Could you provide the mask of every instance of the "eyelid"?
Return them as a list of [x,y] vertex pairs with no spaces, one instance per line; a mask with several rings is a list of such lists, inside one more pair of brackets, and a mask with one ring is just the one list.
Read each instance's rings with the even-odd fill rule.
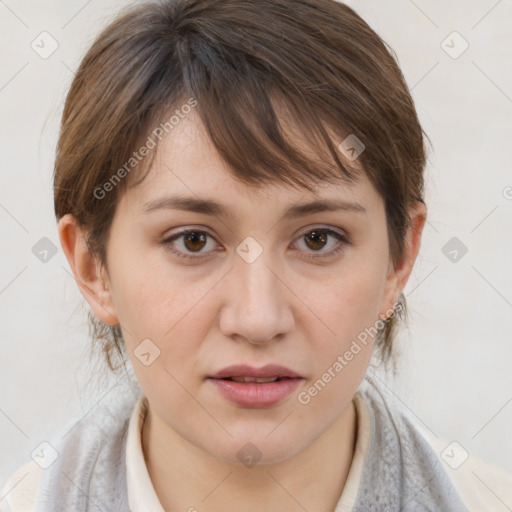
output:
[[344,229],[328,225],[311,225],[313,226],[308,226],[298,233],[297,238],[305,235],[306,234],[316,230],[323,231],[333,234],[336,234],[340,236],[343,236],[348,239],[348,235]]

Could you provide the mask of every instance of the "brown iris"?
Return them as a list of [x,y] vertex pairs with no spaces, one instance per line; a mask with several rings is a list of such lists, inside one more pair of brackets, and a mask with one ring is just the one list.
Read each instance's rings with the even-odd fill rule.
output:
[[[327,240],[328,235],[324,232],[317,230],[309,232],[311,233],[304,236],[309,248],[317,250],[322,248],[325,244]],[[310,240],[314,246],[309,245]],[[316,245],[321,243],[321,246]]]
[[[206,243],[206,235],[201,233],[191,232],[192,233],[185,234],[183,239],[185,244],[186,248],[192,252],[199,251],[203,248]],[[201,245],[200,247],[197,245]]]

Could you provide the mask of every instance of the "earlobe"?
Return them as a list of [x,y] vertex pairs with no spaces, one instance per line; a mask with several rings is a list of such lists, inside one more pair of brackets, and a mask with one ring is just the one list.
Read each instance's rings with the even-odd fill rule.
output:
[[62,247],[72,271],[80,291],[97,317],[103,322],[110,325],[119,324],[113,305],[108,275],[96,256],[92,254],[87,246],[85,234],[78,225],[75,218],[71,214],[67,214],[59,220],[58,227],[59,236]]

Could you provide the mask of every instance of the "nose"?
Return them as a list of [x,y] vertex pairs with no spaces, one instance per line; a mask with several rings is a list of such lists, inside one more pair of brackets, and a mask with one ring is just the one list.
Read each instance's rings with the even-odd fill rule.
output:
[[233,339],[242,338],[253,344],[263,344],[273,341],[294,329],[294,320],[292,299],[294,295],[286,281],[286,276],[280,265],[272,258],[270,250],[261,252],[255,259],[237,255],[233,263],[234,267],[225,278],[223,285],[224,295],[224,305],[220,313],[220,328],[224,335]]

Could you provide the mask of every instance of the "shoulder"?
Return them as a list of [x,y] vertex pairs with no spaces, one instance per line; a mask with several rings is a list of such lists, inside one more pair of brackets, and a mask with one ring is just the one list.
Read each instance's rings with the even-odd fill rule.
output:
[[[470,512],[478,512],[483,511],[504,512],[512,510],[512,477],[511,473],[470,453],[461,442],[448,441],[433,434],[408,412],[401,401],[385,385],[367,378],[362,389],[361,394],[372,413],[372,421],[376,422],[374,435],[378,442],[381,451],[385,451],[394,434],[390,437],[389,432],[395,432],[398,437],[403,467],[406,475],[427,473],[436,474],[434,481],[443,482],[444,491],[451,493],[450,486],[458,497],[462,505]],[[380,430],[386,422],[394,428],[387,428],[387,435],[383,436]],[[439,493],[431,493],[434,498]]]
[[35,511],[43,469],[35,462],[30,460],[18,468],[7,480],[0,491],[0,512],[31,512]]
[[[111,403],[97,404],[85,414],[70,420],[47,444],[52,447],[51,459],[45,464],[40,465],[33,459],[23,464],[1,485],[0,498],[0,512],[34,512],[37,506],[46,511],[65,510],[79,510],[74,505],[83,501],[83,494],[79,489],[88,487],[91,493],[98,492],[98,503],[105,499],[104,486],[115,485],[122,489],[120,481],[124,479],[123,455],[130,416],[139,397],[137,393],[124,395],[120,393],[113,397]],[[68,478],[62,478],[63,472]]]
[[483,510],[492,510],[496,512],[506,512],[512,509],[512,474],[504,469],[480,458],[467,451],[465,447],[457,441],[450,441],[436,437],[429,432],[418,427],[425,438],[434,451],[441,462],[453,485],[470,512],[475,512]]

